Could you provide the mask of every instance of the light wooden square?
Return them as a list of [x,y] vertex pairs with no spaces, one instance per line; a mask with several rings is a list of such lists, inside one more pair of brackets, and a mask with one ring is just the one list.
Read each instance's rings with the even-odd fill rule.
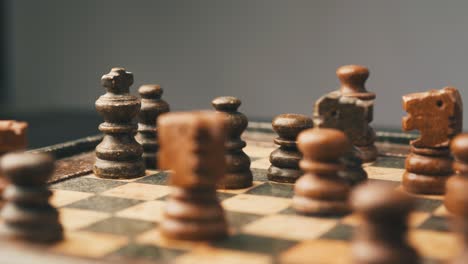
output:
[[55,207],[61,207],[72,203],[80,200],[84,199],[93,195],[92,193],[88,193],[75,191],[61,190],[52,190],[53,194],[50,200],[51,205]]
[[68,208],[59,208],[59,214],[60,220],[63,226],[67,230],[74,230],[82,228],[90,225],[94,223],[105,219],[111,217],[111,215],[107,213],[80,209]]
[[456,256],[460,249],[462,244],[453,233],[447,232],[443,232],[424,230],[411,230],[409,236],[409,240],[412,245],[416,248],[421,255],[431,258],[441,260],[447,260],[451,259]]
[[141,200],[147,200],[149,201],[157,199],[166,195],[171,192],[171,188],[168,186],[149,184],[131,182],[127,184],[119,186],[104,192],[100,195],[107,196],[119,197],[123,198]]
[[442,205],[440,206],[435,210],[433,214],[437,216],[448,217],[452,217],[452,215],[447,209],[445,206],[446,205]]
[[255,221],[245,226],[241,232],[256,235],[293,240],[301,240],[314,239],[328,231],[337,223],[337,219],[333,219],[314,217],[308,217],[292,215],[271,215]]
[[254,188],[263,183],[264,182],[257,181],[253,181],[251,187],[240,189],[218,189],[217,191],[219,192],[235,194],[239,194],[244,193],[248,191],[253,188]]
[[160,233],[158,227],[147,231],[141,234],[136,238],[136,242],[142,244],[146,244],[168,248],[180,249],[187,250],[191,250],[196,247],[203,245],[208,245],[208,242],[190,241],[177,240],[169,239],[165,237]]
[[263,169],[267,169],[269,168],[271,164],[269,160],[269,158],[262,158],[264,159],[259,159],[252,162],[251,164],[251,168]]
[[127,244],[128,240],[126,237],[107,234],[100,233],[96,233],[80,231],[81,232],[69,232],[65,233],[65,239],[52,247],[50,251],[62,254],[79,256],[82,257],[87,257],[98,258],[103,257]]
[[291,203],[291,199],[275,197],[257,195],[241,194],[227,199],[222,202],[222,204],[225,210],[247,213],[266,215],[269,214],[274,214],[283,210],[287,208]]
[[231,250],[221,249],[209,247],[198,247],[189,253],[182,255],[175,259],[174,263],[179,264],[190,264],[194,263],[201,264],[209,264],[213,263],[222,264],[236,264],[240,263],[245,264],[267,264],[272,263],[271,257],[266,255]]
[[126,218],[156,222],[160,222],[163,217],[164,210],[165,206],[165,202],[161,201],[147,201],[125,209],[116,213],[117,216]]
[[310,241],[305,241],[291,248],[285,252],[280,255],[280,262],[290,264],[309,263],[332,264],[350,263],[350,249],[349,244],[343,241],[333,240],[308,240]]
[[365,166],[363,167],[368,174],[369,178],[374,179],[386,180],[391,181],[401,181],[402,176],[405,170],[403,169],[395,168],[391,168],[372,166]]
[[269,157],[271,153],[275,148],[266,147],[262,147],[253,145],[247,145],[243,150],[249,157],[260,158],[265,158]]

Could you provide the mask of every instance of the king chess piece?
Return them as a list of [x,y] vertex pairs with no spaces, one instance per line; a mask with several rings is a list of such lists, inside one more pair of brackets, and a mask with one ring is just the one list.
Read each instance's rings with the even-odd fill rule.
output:
[[102,86],[106,88],[107,93],[101,96],[96,102],[96,109],[103,117],[105,122],[100,124],[99,130],[105,134],[102,141],[96,148],[96,160],[93,169],[94,174],[99,177],[106,178],[120,178],[125,179],[139,177],[145,175],[145,165],[142,158],[143,148],[135,139],[135,134],[137,130],[137,125],[133,120],[140,110],[140,102],[138,98],[129,94],[129,88],[133,83],[133,74],[122,68],[113,68],[110,73],[103,76],[101,80]]
[[462,104],[460,95],[456,88],[451,87],[447,87],[440,90],[430,90],[426,92],[416,93],[410,94],[403,96],[403,108],[409,114],[403,120],[403,131],[419,130],[420,137],[410,142],[410,154],[407,156],[405,164],[405,171],[403,175],[402,184],[405,190],[409,192],[421,194],[443,194],[445,191],[445,184],[449,176],[453,175],[452,164],[452,158],[450,154],[449,145],[452,138],[462,131]]
[[[375,94],[366,90],[365,83],[369,76],[369,71],[366,67],[358,65],[344,65],[346,66],[339,67],[336,72],[337,76],[341,83],[339,91],[342,96],[351,98],[355,98],[369,103],[366,119],[367,123],[371,123],[373,119],[373,106],[375,98]],[[367,131],[364,137],[360,137],[358,142],[354,137],[352,143],[360,150],[362,158],[364,162],[372,162],[376,160],[378,155],[377,149],[375,145],[376,135],[374,129],[369,125],[367,126]]]
[[143,148],[143,157],[147,169],[157,169],[157,154],[159,147],[157,136],[157,127],[156,125],[158,117],[162,114],[170,111],[169,104],[161,98],[163,90],[159,84],[147,84],[141,86],[138,91],[141,97],[141,109],[138,115],[138,131],[136,137],[137,142],[141,144]]

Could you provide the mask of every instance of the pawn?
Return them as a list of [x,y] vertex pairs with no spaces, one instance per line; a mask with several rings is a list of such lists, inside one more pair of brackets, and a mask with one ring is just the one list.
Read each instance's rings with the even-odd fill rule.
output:
[[[375,93],[367,91],[364,84],[369,76],[369,71],[366,67],[358,65],[345,65],[337,69],[336,73],[341,83],[340,92],[342,96],[347,97],[356,98],[364,101],[368,101],[372,102],[372,106],[368,112],[367,118],[367,122],[371,123],[373,119],[373,101],[376,97]],[[376,135],[374,130],[369,124],[366,137],[363,138],[365,142],[351,142],[362,152],[362,158],[364,162],[371,162],[377,160],[378,152],[375,143]]]
[[455,216],[453,229],[460,234],[462,247],[462,254],[458,257],[454,263],[460,264],[467,263],[468,257],[468,192],[466,191],[468,188],[468,134],[467,133],[456,136],[453,140],[450,147],[455,160],[453,165],[453,169],[457,174],[448,179],[446,185],[446,191],[444,203],[447,210]]
[[316,215],[340,215],[347,214],[350,210],[348,203],[348,198],[351,188],[347,180],[339,176],[339,172],[343,170],[343,164],[340,160],[351,148],[351,144],[344,133],[335,129],[316,128],[312,129],[308,129],[300,133],[297,140],[299,149],[303,153],[303,158],[300,162],[300,167],[305,173],[296,183],[294,188],[295,194],[293,198],[293,206],[296,211],[303,214]]
[[303,174],[299,168],[299,162],[302,157],[302,155],[297,148],[296,139],[300,132],[313,126],[311,118],[304,115],[296,114],[281,114],[273,119],[272,125],[273,129],[278,135],[279,137],[275,138],[274,143],[280,146],[270,154],[270,160],[271,166],[269,167],[267,175],[269,180],[277,182],[294,183]]
[[243,114],[237,111],[238,107],[241,105],[241,101],[235,97],[226,96],[216,98],[211,102],[216,111],[223,113],[227,118],[227,124],[228,133],[225,145],[226,152],[225,156],[226,160],[226,173],[224,178],[218,185],[218,187],[228,189],[237,189],[249,187],[252,185],[253,176],[250,167],[251,162],[250,159],[242,149],[247,145],[240,137],[247,127],[248,123],[247,117]]
[[397,192],[393,187],[380,183],[368,183],[359,186],[354,190],[351,196],[350,201],[352,207],[362,218],[362,223],[355,232],[351,248],[353,263],[366,264],[391,264],[395,263],[404,264],[415,264],[420,263],[420,259],[416,251],[410,246],[406,240],[406,236],[408,229],[407,221],[409,214],[415,206],[415,200],[409,196],[401,192]]
[[140,101],[129,93],[129,88],[133,83],[133,74],[122,68],[113,68],[110,73],[103,75],[101,81],[102,86],[106,88],[107,93],[101,96],[95,103],[96,109],[103,117],[105,122],[100,124],[99,129],[104,135],[102,142],[96,148],[96,160],[93,169],[94,174],[99,177],[116,179],[123,178],[127,179],[139,177],[145,175],[145,165],[142,158],[143,148],[135,139],[135,134],[138,126],[132,121],[140,109]]
[[143,158],[147,169],[157,169],[157,153],[159,148],[157,140],[157,129],[156,125],[158,117],[162,114],[170,111],[169,104],[161,98],[163,91],[159,84],[147,84],[140,87],[138,91],[141,97],[141,109],[138,116],[139,121],[138,126],[138,131],[136,137],[137,142],[143,147]]
[[4,156],[1,161],[0,165],[3,172],[7,178],[11,183],[6,189],[3,195],[6,202],[0,215],[3,221],[0,226],[0,234],[10,239],[47,243],[59,241],[63,238],[63,230],[59,220],[58,210],[51,206],[48,200],[52,193],[47,187],[46,183],[53,172],[54,168],[54,161],[50,156],[43,154],[21,153],[12,153]]

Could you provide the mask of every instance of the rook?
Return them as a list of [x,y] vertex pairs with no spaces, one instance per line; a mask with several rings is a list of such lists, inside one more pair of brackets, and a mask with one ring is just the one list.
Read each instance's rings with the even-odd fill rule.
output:
[[174,188],[168,199],[163,221],[161,222],[160,229],[163,235],[169,238],[187,240],[211,240],[221,238],[227,235],[227,225],[223,210],[216,196],[216,185],[225,173],[224,143],[226,138],[225,117],[213,112],[179,112],[177,113],[168,113],[161,116],[158,121],[160,143],[159,162],[160,168],[173,170],[169,180]]

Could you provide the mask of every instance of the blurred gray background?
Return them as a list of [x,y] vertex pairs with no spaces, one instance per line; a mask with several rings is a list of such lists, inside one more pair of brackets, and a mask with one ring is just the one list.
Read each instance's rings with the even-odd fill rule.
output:
[[[75,1],[53,0],[3,0],[4,71],[2,89],[2,108],[7,117],[31,119],[36,129],[42,129],[41,143],[46,144],[96,133],[100,119],[94,111],[94,102],[104,91],[99,84],[99,78],[114,66],[121,66],[134,73],[135,83],[131,89],[135,94],[139,85],[146,83],[160,83],[165,89],[164,97],[174,110],[184,110],[210,108],[210,102],[215,96],[232,95],[241,98],[243,102],[240,110],[252,120],[270,120],[273,116],[287,112],[311,114],[313,102],[322,95],[337,88],[339,84],[335,75],[336,67],[346,64],[361,64],[370,68],[371,74],[366,87],[377,94],[374,125],[378,128],[400,129],[401,117],[405,114],[401,109],[401,98],[403,94],[452,85],[458,87],[467,103],[468,69],[468,1],[417,1],[397,0],[389,1],[333,0],[329,1],[269,0],[175,0],[159,1],[85,0]],[[49,129],[59,136],[51,136]],[[78,125],[76,130],[68,123]]]

